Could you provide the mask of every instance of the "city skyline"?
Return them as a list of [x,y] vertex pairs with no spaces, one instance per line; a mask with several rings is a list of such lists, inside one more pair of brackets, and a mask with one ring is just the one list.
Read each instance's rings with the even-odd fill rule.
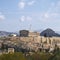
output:
[[30,26],[32,30],[38,30],[43,29],[43,30],[47,28],[50,28],[56,31],[60,31],[60,0],[0,0],[0,30],[5,31],[16,31],[24,29],[30,29]]

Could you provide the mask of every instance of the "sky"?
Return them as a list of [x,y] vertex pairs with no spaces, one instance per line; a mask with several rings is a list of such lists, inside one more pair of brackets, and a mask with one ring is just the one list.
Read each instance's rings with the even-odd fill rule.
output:
[[30,30],[41,30],[44,29],[42,30],[49,28],[50,28],[56,31],[60,31],[60,0],[0,0],[0,31],[8,31],[13,32],[25,29]]

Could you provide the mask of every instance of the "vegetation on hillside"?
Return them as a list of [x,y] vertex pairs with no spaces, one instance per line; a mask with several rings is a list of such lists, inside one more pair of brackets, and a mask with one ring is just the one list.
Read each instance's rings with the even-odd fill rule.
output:
[[4,54],[0,55],[0,60],[60,60],[60,50],[58,50],[60,49],[56,50],[52,53],[40,52],[36,52],[31,55],[29,54],[30,55],[26,55],[20,52],[16,52],[11,54],[10,53],[8,54]]
[[0,60],[26,60],[22,53],[18,52],[14,53],[10,54],[11,53],[7,54],[3,54],[0,56]]

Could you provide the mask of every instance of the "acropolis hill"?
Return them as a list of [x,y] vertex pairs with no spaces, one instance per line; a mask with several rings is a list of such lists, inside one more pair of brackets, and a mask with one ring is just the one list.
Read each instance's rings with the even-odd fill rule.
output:
[[60,48],[60,37],[52,37],[40,36],[40,33],[38,32],[34,32],[26,30],[20,30],[20,36],[17,36],[13,34],[12,36],[0,38],[0,49],[2,45],[3,42],[3,44],[8,46],[8,48],[11,47],[9,48],[13,48],[17,51],[20,51],[21,48],[24,49],[37,51],[41,49],[45,49],[43,50],[48,49],[50,50],[48,51],[50,51],[54,49],[56,45]]

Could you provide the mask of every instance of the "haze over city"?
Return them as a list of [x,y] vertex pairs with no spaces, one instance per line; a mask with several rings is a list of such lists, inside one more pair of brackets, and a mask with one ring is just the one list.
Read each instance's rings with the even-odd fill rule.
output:
[[33,30],[38,30],[43,29],[50,28],[56,31],[60,31],[60,0],[0,0],[0,30],[3,31],[18,31],[24,29],[30,29],[30,24],[32,29]]

